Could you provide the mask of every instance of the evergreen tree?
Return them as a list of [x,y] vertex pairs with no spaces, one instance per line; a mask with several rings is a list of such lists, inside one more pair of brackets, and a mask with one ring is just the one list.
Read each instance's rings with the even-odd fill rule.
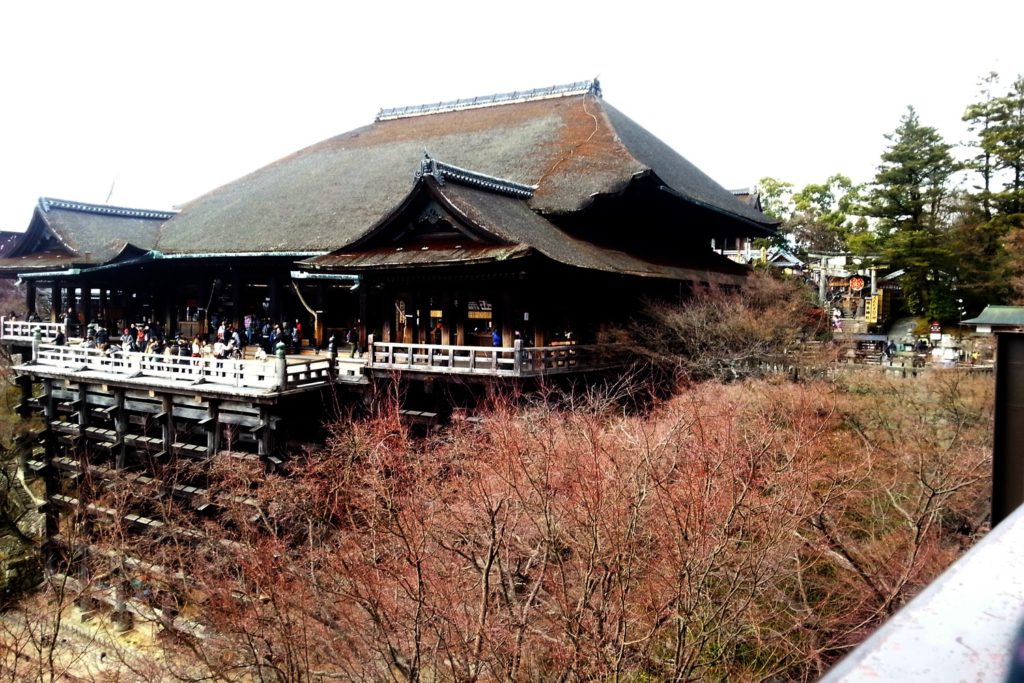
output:
[[995,168],[1008,174],[1007,180],[1002,190],[997,196],[997,204],[1010,223],[1021,228],[1024,209],[1024,75],[1019,75],[1006,95],[995,99],[992,104],[993,116],[994,121],[985,139],[995,160]]
[[978,136],[978,153],[967,165],[981,175],[982,185],[978,188],[981,192],[977,197],[986,221],[992,219],[992,182],[994,171],[993,155],[994,149],[993,138],[995,113],[995,96],[992,91],[998,82],[998,73],[991,72],[979,82],[981,101],[968,106],[963,116],[963,120],[968,123],[968,128]]
[[882,160],[868,195],[865,213],[878,219],[876,230],[879,247],[891,267],[906,271],[901,282],[909,311],[949,320],[957,315],[953,262],[954,258],[943,239],[948,227],[951,176],[961,168],[950,153],[951,146],[945,142],[935,128],[922,125],[913,107],[909,107],[896,130],[885,137],[891,143],[882,155]]
[[968,295],[989,297],[987,301],[974,303],[969,309],[976,309],[980,303],[1005,301],[1011,294],[1005,284],[1015,282],[1018,290],[1024,293],[1024,236],[1021,231],[1024,227],[1024,77],[1019,76],[1005,95],[997,97],[991,94],[999,79],[993,72],[982,81],[981,101],[968,106],[964,118],[978,137],[974,145],[979,151],[970,167],[981,175],[982,184],[979,194],[973,196],[974,206],[968,201],[964,202],[957,221],[954,248],[961,257],[958,261],[962,271],[961,281]]

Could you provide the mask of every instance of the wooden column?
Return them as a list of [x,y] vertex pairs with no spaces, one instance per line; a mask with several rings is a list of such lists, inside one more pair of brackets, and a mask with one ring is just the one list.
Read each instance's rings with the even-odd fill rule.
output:
[[442,324],[441,345],[451,345],[453,326],[453,322],[456,317],[452,308],[452,303],[448,294],[444,294],[441,301],[442,319]]
[[174,435],[173,408],[173,397],[165,394],[162,398],[162,411],[160,417],[161,432],[163,449],[166,453],[170,454]]
[[68,336],[74,335],[81,336],[80,321],[79,317],[80,307],[79,300],[75,292],[76,288],[73,280],[67,284],[67,292],[66,303],[68,311],[68,323],[69,327]]
[[281,322],[281,296],[282,296],[280,279],[276,273],[270,276],[270,316],[273,322],[277,323]]
[[78,388],[78,395],[77,406],[79,431],[80,435],[84,435],[84,432],[89,423],[89,415],[87,399],[87,385],[84,383],[79,383]]
[[271,453],[272,446],[269,411],[266,406],[260,406],[260,423],[257,447],[258,455],[262,458],[267,458]]
[[51,285],[51,322],[59,322],[63,311],[63,301],[62,282],[56,279]]
[[325,332],[325,309],[324,305],[325,295],[325,284],[321,281],[316,284],[315,309],[317,312],[317,321],[319,324],[319,329],[314,329],[312,336],[314,346],[321,349],[326,346],[328,336]]
[[242,295],[242,287],[240,273],[236,270],[232,270],[231,284],[232,290],[233,312],[232,327],[237,330],[242,331],[244,299]]
[[207,442],[207,456],[212,458],[220,451],[220,436],[219,409],[217,400],[208,398],[207,415],[204,426],[206,430]]
[[32,409],[29,403],[32,397],[32,378],[28,375],[22,375],[17,377],[16,382],[20,390],[20,402],[17,408],[18,415],[23,419],[29,418],[32,414]]
[[502,291],[501,314],[501,339],[503,347],[511,347],[513,344],[514,328],[512,298],[509,286],[505,286]]
[[[55,400],[53,396],[53,380],[45,377],[42,381],[43,393],[40,398],[42,402],[45,425],[43,433],[43,440],[45,463],[49,466],[56,453],[56,436],[51,427],[52,422],[57,419]],[[57,506],[47,504],[45,511],[46,538],[50,539],[57,534],[59,529],[58,520],[59,515]],[[50,466],[44,469],[44,478],[47,500],[49,500],[49,496],[59,492],[59,481],[54,468]],[[54,556],[47,556],[48,564],[53,560]]]
[[124,406],[125,402],[125,391],[122,389],[115,389],[114,394],[115,401],[114,418],[115,430],[117,434],[117,449],[115,457],[115,469],[124,469],[126,462],[126,448],[125,439],[128,429],[128,416]]
[[91,284],[83,280],[80,284],[81,293],[80,298],[79,308],[81,315],[82,332],[80,334],[83,338],[87,335],[86,331],[91,320]]
[[29,315],[34,314],[36,311],[37,288],[35,280],[29,279],[26,282],[26,310]]
[[368,328],[369,323],[368,318],[368,294],[367,287],[364,283],[358,291],[358,320],[357,322],[358,346],[363,349],[367,349],[369,329]]

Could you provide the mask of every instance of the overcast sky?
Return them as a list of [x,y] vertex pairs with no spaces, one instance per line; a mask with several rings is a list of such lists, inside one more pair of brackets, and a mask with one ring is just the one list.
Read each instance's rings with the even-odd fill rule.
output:
[[996,69],[1007,83],[1024,70],[1024,3],[1019,0],[840,2],[615,2],[422,0],[408,3],[364,2],[101,2],[31,0],[0,5],[0,229],[24,230],[39,196],[103,203],[127,206],[162,209],[178,205],[302,147],[371,122],[379,108],[515,90],[600,77],[606,100],[654,133],[728,188],[750,186],[766,174],[802,185],[841,171],[861,182],[870,179],[889,133],[910,103],[952,143],[967,139],[959,117],[977,94],[979,77]]

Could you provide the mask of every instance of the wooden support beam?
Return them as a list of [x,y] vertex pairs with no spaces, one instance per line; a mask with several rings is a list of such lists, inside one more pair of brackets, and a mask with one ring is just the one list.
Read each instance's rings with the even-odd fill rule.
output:
[[120,445],[115,455],[115,465],[117,469],[123,469],[126,463],[127,447],[125,442],[128,431],[128,421],[127,414],[124,407],[125,398],[125,394],[124,390],[119,389],[114,391],[114,403],[107,410],[113,410],[114,416],[115,431]]
[[155,418],[160,422],[162,439],[162,451],[167,452],[171,452],[174,439],[173,398],[171,395],[162,395],[162,410]]

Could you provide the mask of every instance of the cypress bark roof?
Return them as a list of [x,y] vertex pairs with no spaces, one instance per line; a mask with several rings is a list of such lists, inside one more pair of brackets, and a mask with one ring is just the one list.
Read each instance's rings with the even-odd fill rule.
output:
[[[706,245],[700,253],[667,255],[661,262],[615,249],[599,246],[570,235],[530,208],[526,200],[489,188],[478,187],[461,181],[439,183],[433,174],[425,174],[398,208],[360,237],[353,246],[303,262],[302,266],[313,269],[357,271],[378,268],[435,266],[444,264],[507,260],[537,254],[561,264],[579,268],[634,276],[722,284],[736,284],[743,279],[747,269],[715,253]],[[404,212],[425,192],[439,201],[446,210],[482,239],[448,237],[438,244],[427,241],[404,243],[387,239],[387,230],[404,228]]]
[[129,244],[140,250],[149,250],[155,246],[160,226],[174,213],[87,203],[42,197],[38,202],[27,230],[0,255],[0,270],[28,271],[32,270],[71,267],[77,265],[99,265],[116,258]]
[[540,214],[567,214],[585,208],[595,195],[620,192],[637,176],[654,172],[670,192],[696,205],[711,209],[735,223],[737,234],[767,234],[777,222],[743,203],[654,136],[602,100],[594,87],[583,93],[469,107],[388,118],[308,147],[190,202],[163,227],[156,247],[164,253],[326,251],[342,247],[361,235],[397,205],[409,192],[409,171],[417,166],[425,151],[456,166],[536,188],[528,206]]

